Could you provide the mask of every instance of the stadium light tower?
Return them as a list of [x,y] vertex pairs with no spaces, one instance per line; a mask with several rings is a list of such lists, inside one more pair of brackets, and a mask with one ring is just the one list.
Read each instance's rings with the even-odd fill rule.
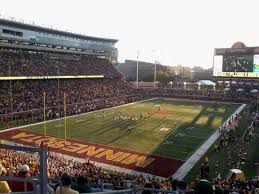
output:
[[[9,83],[9,93],[10,103],[11,101],[10,106],[10,112],[12,115],[12,127],[13,125],[13,116],[14,118],[13,109],[13,101],[12,86],[12,81],[10,78]],[[11,77],[11,67],[9,63],[8,69],[9,77]]]
[[156,71],[157,64],[156,57],[156,51],[154,48],[152,51],[154,59],[155,64],[153,65],[155,65],[154,70],[154,81],[153,85],[154,83],[153,87],[156,88],[156,75],[157,71],[156,73],[157,69]]
[[137,50],[137,64],[136,77],[136,85],[138,89],[139,87],[139,50]]
[[60,119],[60,77],[59,78],[60,74],[60,70],[59,66],[57,66],[58,68],[58,113],[59,115],[58,115]]
[[157,65],[157,61],[155,59],[155,63],[154,76],[154,88],[156,88],[156,71],[157,73],[156,69]]

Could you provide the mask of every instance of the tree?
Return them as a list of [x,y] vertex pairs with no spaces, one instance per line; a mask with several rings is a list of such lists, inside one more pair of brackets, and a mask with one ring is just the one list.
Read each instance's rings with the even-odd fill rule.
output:
[[170,74],[166,71],[157,71],[157,81],[164,85],[167,85],[168,82],[172,80],[171,79]]

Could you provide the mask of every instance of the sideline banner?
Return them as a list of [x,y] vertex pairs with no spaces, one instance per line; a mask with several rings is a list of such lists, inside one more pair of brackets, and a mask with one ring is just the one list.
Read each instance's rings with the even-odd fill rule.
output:
[[50,79],[97,79],[104,78],[104,75],[68,75],[66,76],[16,76],[4,77],[0,77],[0,80],[29,80],[33,80]]

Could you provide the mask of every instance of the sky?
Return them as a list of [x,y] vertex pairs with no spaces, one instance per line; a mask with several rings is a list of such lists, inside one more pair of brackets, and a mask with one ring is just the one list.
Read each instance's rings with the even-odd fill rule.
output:
[[116,46],[119,52],[119,61],[123,62],[126,58],[136,60],[139,49],[139,60],[151,62],[158,61],[165,65],[176,65],[180,64],[191,67],[196,66],[207,68],[212,67],[214,48],[228,48],[238,41],[244,42],[248,46],[259,46],[259,31],[258,14],[259,0],[73,0],[75,1],[67,0],[1,0],[0,11],[1,16],[7,16],[42,25],[49,26],[64,30],[68,29],[71,31],[88,35],[109,38],[114,38],[119,40]]

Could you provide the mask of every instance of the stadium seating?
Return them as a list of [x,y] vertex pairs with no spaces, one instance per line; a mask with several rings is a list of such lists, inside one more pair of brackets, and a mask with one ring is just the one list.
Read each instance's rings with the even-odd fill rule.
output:
[[103,75],[106,77],[121,77],[121,75],[112,65],[108,60],[102,58],[98,58],[94,56],[89,56],[69,54],[55,54],[46,52],[18,51],[1,50],[0,55],[0,76],[46,76],[69,75]]
[[251,93],[248,89],[248,92],[236,92],[236,90],[231,90],[227,92],[221,89],[215,90],[212,88],[204,88],[198,89],[197,87],[185,88],[182,86],[180,87],[171,87],[169,88],[165,87],[154,89],[149,90],[148,93],[149,96],[154,96],[171,97],[177,97],[198,100],[205,100],[220,101],[239,102],[237,103],[247,102],[249,103],[257,100],[257,95],[253,93]]
[[[45,76],[50,75],[54,76],[61,75],[104,75],[104,79],[71,79],[49,80],[34,80],[12,81],[10,86],[10,81],[0,81],[0,123],[7,123],[8,120],[13,119],[17,122],[26,120],[26,118],[35,119],[39,121],[43,118],[42,112],[43,104],[43,93],[46,92],[47,119],[55,118],[63,115],[62,109],[65,94],[67,98],[67,115],[77,114],[88,111],[101,109],[134,101],[143,99],[143,96],[136,93],[134,89],[129,84],[122,80],[121,75],[108,60],[91,56],[84,56],[69,54],[56,54],[44,52],[40,53],[21,51],[2,50],[0,53],[0,76]],[[11,112],[16,114],[10,115]]]

